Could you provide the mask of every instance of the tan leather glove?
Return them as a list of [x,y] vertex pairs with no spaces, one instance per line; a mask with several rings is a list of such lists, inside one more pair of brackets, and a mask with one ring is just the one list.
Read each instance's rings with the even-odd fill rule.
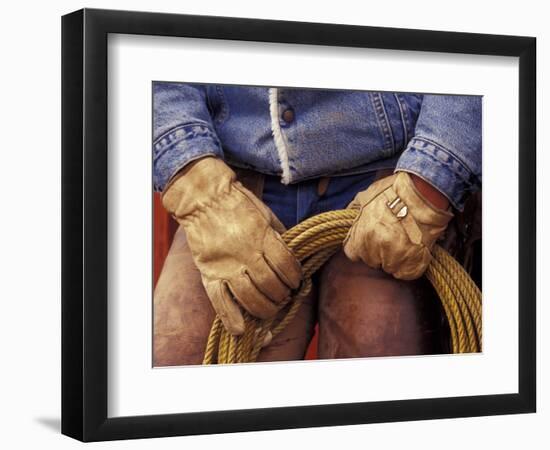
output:
[[400,172],[375,182],[366,190],[357,194],[349,208],[360,208],[360,212],[348,234],[344,242],[344,252],[351,261],[362,261],[374,268],[381,268],[398,279],[413,280],[423,275],[431,260],[431,249],[453,216],[451,212],[435,208],[417,190],[410,176],[405,172]]
[[166,188],[162,197],[163,205],[185,229],[188,242],[196,265],[201,273],[203,284],[215,310],[230,333],[238,335],[244,332],[244,320],[237,303],[252,315],[264,319],[274,316],[278,312],[280,303],[290,295],[290,290],[298,287],[301,280],[301,266],[278,234],[284,232],[284,227],[267,206],[237,181],[235,173],[221,160],[211,157],[206,157],[189,164]]

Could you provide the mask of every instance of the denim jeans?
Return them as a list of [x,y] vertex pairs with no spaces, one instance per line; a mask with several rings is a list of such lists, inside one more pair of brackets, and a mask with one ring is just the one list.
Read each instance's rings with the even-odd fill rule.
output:
[[262,198],[264,202],[274,213],[284,225],[288,229],[310,217],[324,212],[346,208],[358,192],[366,190],[376,177],[376,171],[362,174],[337,177],[331,177],[326,190],[321,196],[318,191],[319,179],[313,179],[290,185],[285,185],[281,183],[280,177],[274,176],[265,176],[264,188]]

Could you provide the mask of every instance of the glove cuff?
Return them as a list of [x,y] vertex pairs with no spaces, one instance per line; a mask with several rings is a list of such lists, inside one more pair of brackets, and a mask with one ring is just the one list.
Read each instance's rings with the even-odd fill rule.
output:
[[416,221],[422,224],[427,224],[439,227],[445,227],[454,216],[450,211],[445,210],[434,207],[417,189],[409,174],[405,172],[398,172],[393,183],[393,188],[397,194],[406,205]]
[[220,159],[213,157],[204,157],[189,164],[183,169],[169,182],[162,195],[162,202],[165,208],[177,219],[181,219],[197,210],[208,206],[230,192],[232,184],[236,181],[236,173]]

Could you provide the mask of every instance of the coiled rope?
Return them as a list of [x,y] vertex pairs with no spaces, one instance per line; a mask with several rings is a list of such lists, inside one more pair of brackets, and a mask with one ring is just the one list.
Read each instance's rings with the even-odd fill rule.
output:
[[[224,364],[254,362],[257,358],[269,332],[274,338],[292,321],[305,297],[310,293],[312,286],[311,277],[340,247],[359,210],[347,209],[323,213],[308,219],[285,232],[282,238],[301,263],[303,270],[303,280],[299,289],[292,295],[276,317],[268,320],[259,320],[244,312],[245,330],[241,336],[234,336],[226,331],[219,317],[215,318],[207,342],[203,364]],[[432,249],[433,259],[425,274],[439,296],[449,324],[451,339],[451,348],[453,353],[462,353],[477,352],[481,350],[482,330],[481,310],[481,292],[463,268],[444,250],[437,245]]]

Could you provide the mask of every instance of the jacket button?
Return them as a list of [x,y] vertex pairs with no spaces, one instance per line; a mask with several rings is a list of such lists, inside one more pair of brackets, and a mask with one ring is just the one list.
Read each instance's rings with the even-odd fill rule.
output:
[[295,115],[294,111],[292,109],[288,109],[284,111],[282,115],[283,120],[287,123],[290,123],[294,121]]

